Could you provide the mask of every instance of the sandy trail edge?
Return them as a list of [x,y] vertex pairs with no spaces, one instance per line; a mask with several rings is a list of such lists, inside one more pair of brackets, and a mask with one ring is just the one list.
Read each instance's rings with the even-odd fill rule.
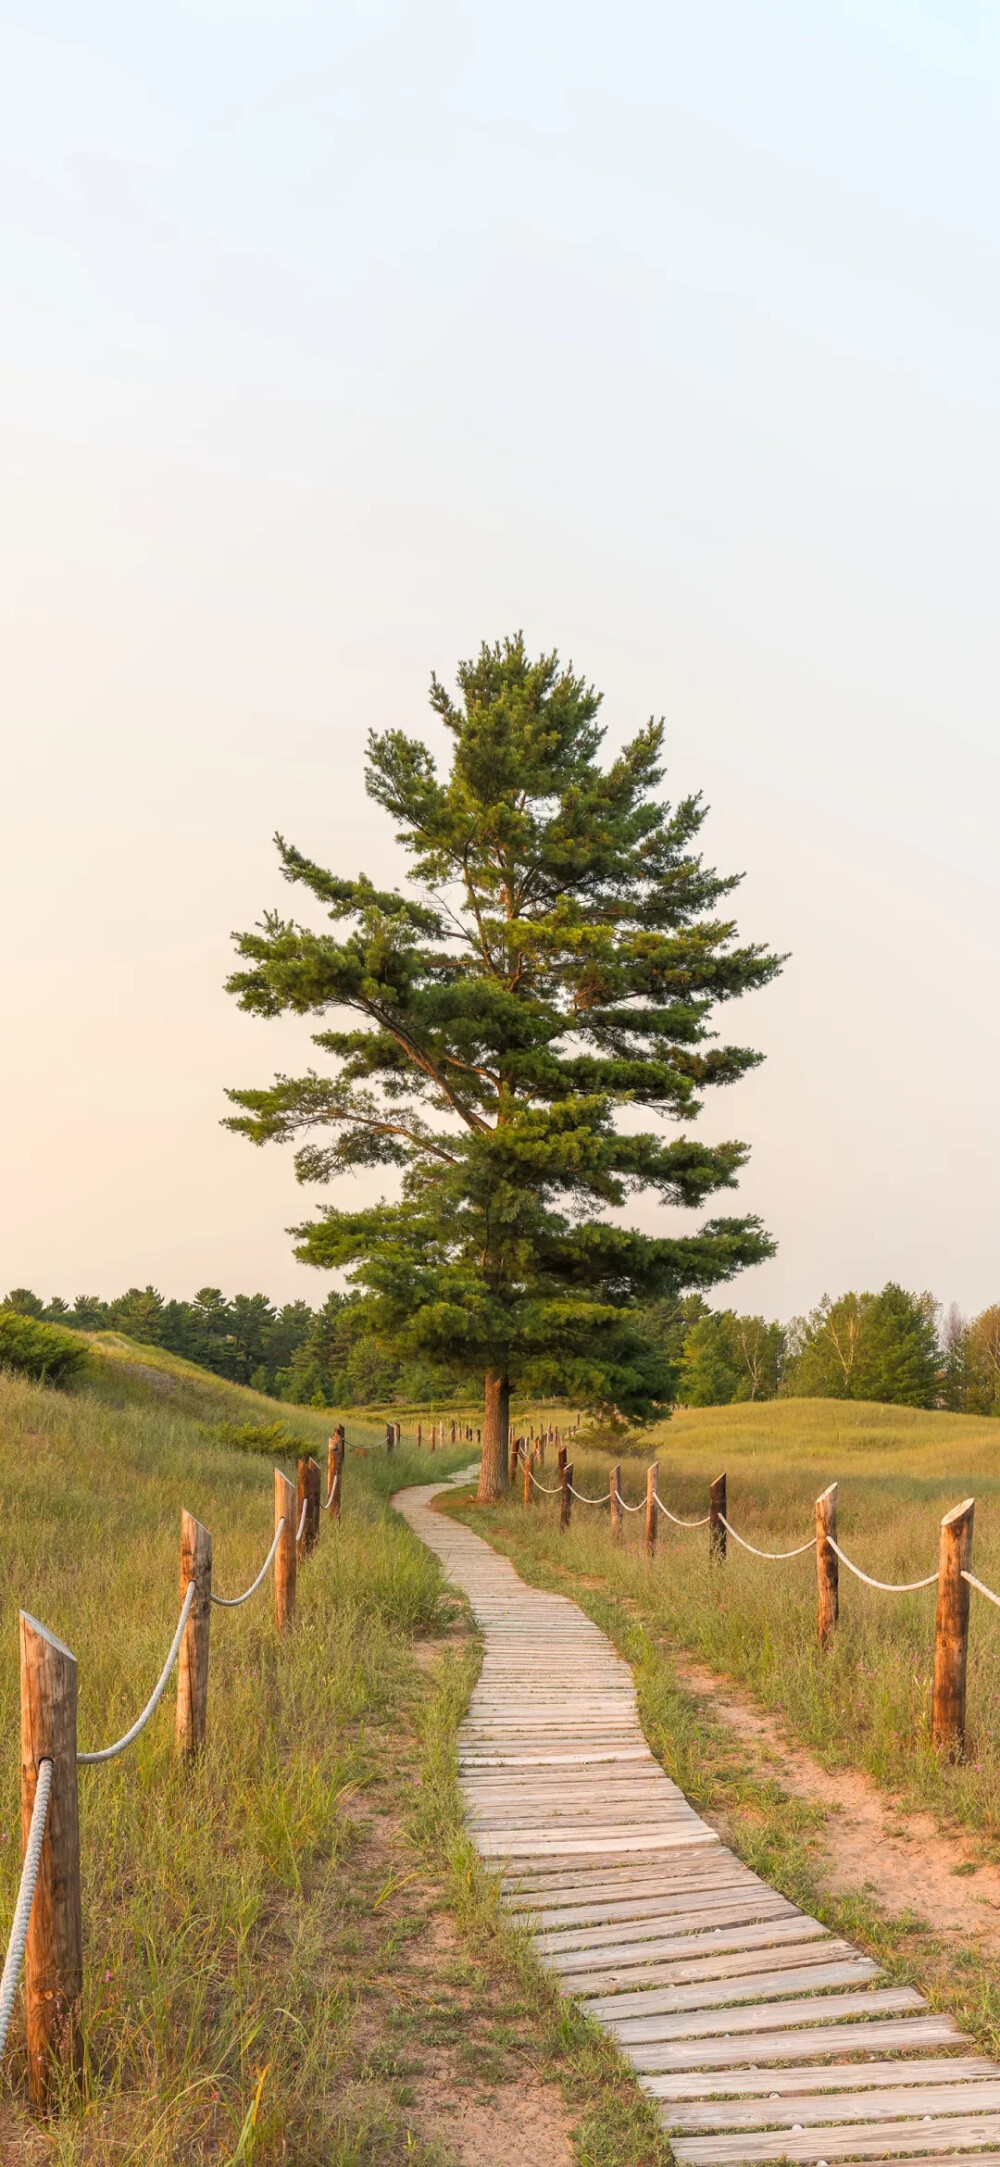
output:
[[[670,1652],[680,1684],[759,1758],[762,1771],[774,1776],[791,1795],[824,1806],[829,1816],[822,1836],[827,1857],[824,1877],[834,1894],[870,1884],[887,1914],[917,1913],[942,1933],[976,1938],[981,1948],[1000,1952],[1000,1868],[977,1861],[975,1837],[941,1831],[931,1813],[903,1811],[882,1795],[863,1773],[845,1768],[830,1772],[803,1747],[787,1743],[777,1723],[741,1688],[674,1646]],[[955,1874],[973,1864],[974,1873]]]

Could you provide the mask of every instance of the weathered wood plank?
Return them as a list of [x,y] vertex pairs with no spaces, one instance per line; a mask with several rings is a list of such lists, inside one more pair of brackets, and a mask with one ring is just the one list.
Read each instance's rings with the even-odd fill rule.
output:
[[[799,1969],[819,1953],[806,1936],[788,1945],[762,1950],[758,1943],[745,1950],[692,1957],[690,1953],[668,1960],[659,1955],[662,1947],[677,1949],[676,1941],[626,1944],[624,1958],[613,1962],[612,1952],[600,1952],[588,1969],[577,1956],[549,1958],[560,1975],[564,1992],[572,1992],[583,2001],[600,1993],[641,1986],[690,1984],[713,1978],[735,1978],[752,1970],[772,1976]],[[849,1942],[832,1938],[822,1944],[823,1962],[852,1959],[857,1953]],[[822,1937],[825,1929],[817,1928],[817,1937]]]
[[990,2080],[952,2085],[926,2084],[913,2088],[869,2089],[849,2095],[835,2092],[786,2098],[765,2096],[754,2100],[677,2105],[663,2111],[672,2132],[727,2131],[779,2128],[803,2128],[830,2123],[896,2121],[904,2118],[1000,2111],[1000,2071],[993,2069]]
[[538,1936],[539,1953],[545,1957],[564,1956],[567,1952],[606,1948],[644,1941],[663,1931],[663,1920],[671,1921],[671,1931],[676,1931],[682,1918],[689,1923],[693,1932],[696,1924],[721,1928],[762,1923],[794,1922],[802,1916],[788,1900],[762,1887],[759,1893],[751,1891],[745,1898],[740,1894],[712,1901],[684,1904],[682,1900],[664,1899],[658,1914],[650,1913],[646,1919],[613,1922],[605,1926],[589,1926],[561,1931],[553,1928]]
[[645,2000],[654,2006],[648,2016],[620,2017],[615,2013],[619,1997],[610,1998],[606,2012],[601,2010],[601,2019],[623,2044],[631,2046],[659,2040],[679,2040],[718,2033],[731,2036],[789,2028],[799,2023],[813,2027],[828,2019],[835,2024],[853,2015],[900,2013],[925,2007],[920,1995],[912,1988],[873,1989],[869,1991],[757,2004],[747,2007],[679,2010],[671,1997],[667,2007],[659,2010],[660,1990],[653,1990]]
[[809,2095],[828,2087],[835,2098],[846,2090],[882,2087],[893,2089],[930,2082],[961,2085],[996,2075],[996,2065],[985,2057],[938,2056],[913,2060],[819,2063],[788,2068],[708,2070],[642,2077],[643,2088],[650,2096],[663,2100],[710,2102],[710,2098],[732,2100],[738,2097]]
[[807,2062],[827,2053],[833,2056],[892,2052],[907,2053],[933,2046],[954,2046],[971,2043],[950,2017],[936,2014],[917,2014],[904,2018],[829,2025],[738,2036],[717,2036],[633,2044],[626,2051],[635,2071],[649,2074],[699,2070],[709,2065],[713,2069],[773,2063]]
[[761,1970],[748,1976],[690,1986],[676,1986],[586,1999],[586,2014],[614,2020],[615,2028],[623,2032],[631,2019],[624,2013],[644,2006],[651,2016],[675,2010],[695,2010],[758,2001],[765,1995],[804,1995],[813,1990],[818,1994],[885,1976],[874,1960],[857,1956],[849,1960],[826,1964],[818,1964],[775,1974]]
[[[1000,2114],[963,2117],[954,2116],[941,2121],[900,2121],[867,2128],[850,2125],[808,2131],[783,2130],[772,2133],[681,2139],[671,2147],[681,2167],[739,2167],[739,2163],[761,2163],[781,2160],[804,2162],[870,2158],[909,2153],[920,2155],[956,2154],[961,2148],[1000,2144]],[[986,2161],[980,2156],[975,2167],[986,2167]]]

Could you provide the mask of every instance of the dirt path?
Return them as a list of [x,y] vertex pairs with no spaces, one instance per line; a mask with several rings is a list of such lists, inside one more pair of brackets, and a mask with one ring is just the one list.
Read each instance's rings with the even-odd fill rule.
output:
[[898,1810],[862,1773],[845,1769],[829,1772],[806,1749],[786,1743],[777,1724],[734,1683],[715,1674],[675,1647],[671,1652],[680,1682],[759,1759],[762,1772],[775,1777],[792,1796],[821,1804],[829,1814],[824,1833],[827,1858],[825,1878],[832,1893],[870,1885],[886,1912],[896,1916],[910,1911],[928,1919],[940,1934],[976,1938],[981,1951],[1000,1951],[1000,1868],[978,1861],[973,1838],[941,1832],[931,1814]]

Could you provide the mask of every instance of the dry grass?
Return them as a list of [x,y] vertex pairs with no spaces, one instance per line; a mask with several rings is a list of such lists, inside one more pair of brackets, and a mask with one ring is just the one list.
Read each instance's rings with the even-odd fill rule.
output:
[[[706,1529],[686,1532],[661,1522],[658,1555],[651,1568],[641,1552],[641,1514],[628,1517],[620,1550],[610,1544],[607,1512],[574,1505],[572,1530],[560,1538],[554,1499],[528,1511],[513,1499],[474,1520],[530,1574],[565,1570],[627,1602],[634,1613],[747,1686],[827,1763],[860,1765],[882,1785],[960,1819],[1000,1853],[1000,1614],[974,1593],[970,1647],[968,1759],[961,1768],[941,1764],[928,1742],[935,1590],[902,1597],[871,1592],[841,1569],[841,1623],[833,1653],[822,1658],[815,1643],[815,1568],[812,1554],[782,1564],[765,1565],[732,1545],[724,1569],[710,1565]],[[706,1512],[708,1480],[726,1469],[731,1523],[761,1548],[788,1549],[811,1535],[814,1496],[834,1478],[840,1483],[840,1542],[865,1570],[884,1580],[907,1581],[935,1570],[941,1513],[968,1494],[979,1499],[973,1570],[1000,1592],[1000,1426],[986,1419],[821,1401],[788,1402],[687,1412],[654,1431],[642,1458],[623,1460],[623,1492],[631,1503],[643,1496],[645,1458],[659,1458],[661,1498],[684,1517]],[[612,1455],[575,1441],[575,1486],[594,1495],[607,1489]]]
[[[407,1456],[351,1451],[372,1436],[349,1426],[344,1519],[300,1576],[299,1622],[288,1644],[276,1642],[269,1583],[245,1609],[213,1613],[209,1747],[193,1775],[173,1762],[170,1700],[122,1760],[81,1772],[87,2111],[68,2107],[43,2149],[61,2162],[295,2159],[301,2166],[384,2156],[342,2124],[340,2106],[355,1997],[329,1962],[329,1939],[375,1789],[385,1780],[410,1691],[410,1641],[440,1619],[444,1591],[437,1564],[384,1507],[389,1490],[415,1477]],[[0,1657],[0,1891],[9,1918],[19,1873],[17,1605],[29,1608],[70,1644],[79,1661],[80,1747],[109,1743],[135,1716],[160,1668],[177,1613],[179,1511],[183,1503],[213,1530],[216,1587],[234,1593],[249,1582],[268,1547],[273,1511],[270,1460],[213,1444],[205,1429],[221,1420],[274,1419],[274,1406],[152,1350],[98,1341],[90,1380],[71,1395],[0,1377],[5,1577],[10,1601]],[[7,2156],[31,2157],[33,2146],[16,2106],[24,2094],[23,2022],[15,2017],[4,2074],[13,2106]],[[289,1422],[310,1450],[325,1446],[326,1418],[294,1409]]]

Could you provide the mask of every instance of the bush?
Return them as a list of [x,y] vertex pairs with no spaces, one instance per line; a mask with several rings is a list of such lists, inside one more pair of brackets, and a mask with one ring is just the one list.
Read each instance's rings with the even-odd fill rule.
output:
[[250,1422],[242,1424],[225,1422],[203,1427],[203,1434],[214,1442],[246,1451],[257,1452],[274,1457],[281,1457],[296,1449],[296,1439],[281,1420],[267,1425]]
[[64,1384],[86,1366],[88,1350],[70,1333],[14,1310],[0,1310],[0,1368],[8,1368],[53,1384]]

